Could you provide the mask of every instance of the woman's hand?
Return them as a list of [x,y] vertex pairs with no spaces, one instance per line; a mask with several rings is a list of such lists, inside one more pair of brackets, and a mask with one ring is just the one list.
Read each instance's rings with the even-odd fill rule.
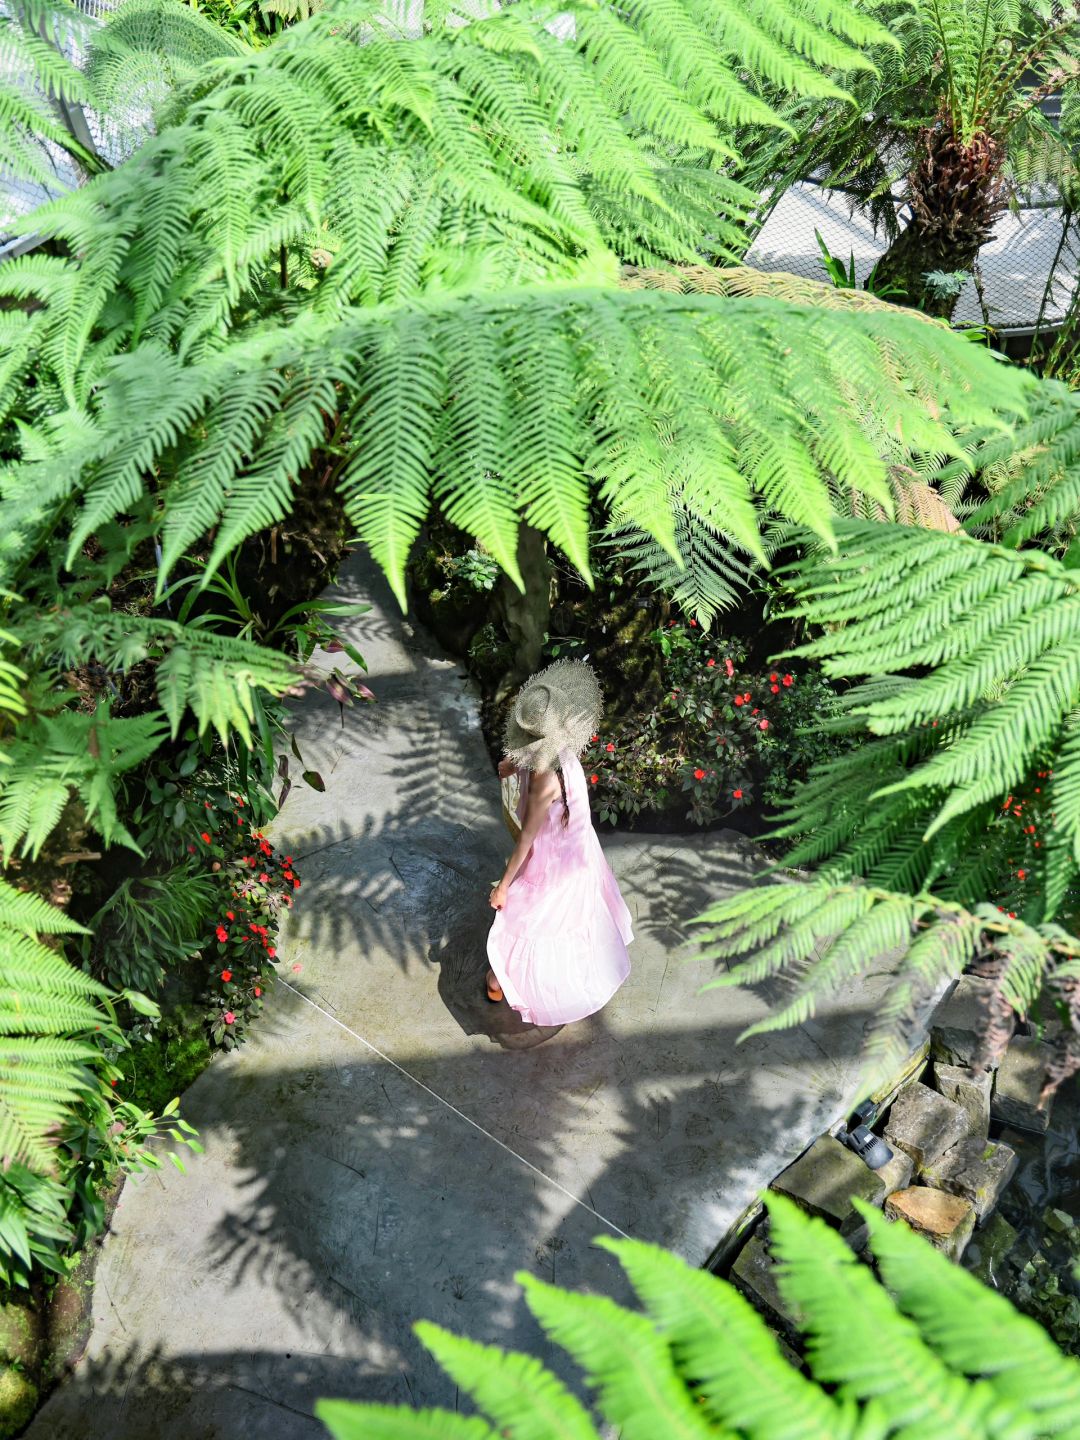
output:
[[499,762],[498,771],[498,776],[501,781],[509,778],[516,773],[518,768],[515,762],[509,758],[505,758]]
[[492,908],[496,910],[500,910],[504,908],[507,898],[507,892],[508,888],[504,882],[500,881],[492,890],[490,894],[489,901]]

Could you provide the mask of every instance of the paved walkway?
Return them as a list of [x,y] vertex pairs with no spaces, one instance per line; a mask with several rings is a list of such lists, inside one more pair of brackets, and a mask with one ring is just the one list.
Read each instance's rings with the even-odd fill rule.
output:
[[200,1129],[207,1151],[184,1178],[169,1170],[127,1184],[104,1248],[94,1298],[95,1327],[85,1359],[28,1431],[33,1440],[301,1440],[323,1434],[310,1409],[320,1395],[455,1405],[455,1390],[420,1350],[409,1325],[423,1316],[484,1340],[544,1350],[511,1277],[523,1267],[567,1285],[623,1295],[617,1265],[589,1241],[613,1230],[664,1243],[700,1265],[757,1191],[839,1115],[879,980],[799,1029],[735,1046],[735,1036],[768,1006],[761,991],[698,991],[710,972],[677,956],[687,919],[712,898],[751,881],[754,850],[733,833],[657,839],[623,836],[606,845],[637,924],[631,977],[604,1013],[564,1030],[536,1032],[481,997],[489,884],[498,876],[508,846],[473,696],[461,672],[406,622],[365,560],[348,568],[342,591],[377,603],[354,629],[379,705],[339,715],[325,697],[308,696],[296,709],[296,734],[307,763],[325,776],[325,795],[297,784],[273,828],[298,862],[304,883],[282,947],[285,979],[256,1038],[236,1054],[218,1059],[186,1095],[183,1110]]

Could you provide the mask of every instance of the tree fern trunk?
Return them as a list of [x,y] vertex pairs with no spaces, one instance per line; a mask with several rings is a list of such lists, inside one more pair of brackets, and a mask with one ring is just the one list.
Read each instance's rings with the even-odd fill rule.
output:
[[495,610],[515,651],[513,661],[500,680],[495,696],[502,699],[539,667],[550,619],[553,567],[548,557],[546,540],[542,532],[522,523],[518,535],[517,561],[526,588],[522,594],[506,575],[500,576],[495,597]]
[[947,115],[919,134],[916,163],[908,178],[908,196],[913,218],[881,258],[874,272],[875,288],[893,285],[905,291],[905,303],[942,318],[951,319],[958,294],[942,294],[927,284],[926,275],[932,271],[972,272],[979,251],[990,237],[997,218],[1007,204],[1002,171],[1005,152],[991,134],[979,133],[966,143],[957,136]]

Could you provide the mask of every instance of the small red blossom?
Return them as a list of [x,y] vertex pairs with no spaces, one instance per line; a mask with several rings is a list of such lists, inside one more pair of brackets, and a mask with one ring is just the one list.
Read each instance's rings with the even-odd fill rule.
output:
[[[599,739],[599,734],[595,734],[591,736],[591,743],[596,743]],[[288,863],[288,861],[285,862]]]
[[744,698],[740,695],[734,696],[734,702],[733,702],[736,707],[741,707],[744,703]]
[[1022,881],[1026,878],[1026,872],[1023,868],[1017,871],[1017,878]]
[[769,676],[770,682],[775,683],[778,681],[778,674],[775,672],[771,672]]
[[690,619],[689,624],[691,628],[697,628],[697,621],[694,619]]
[[700,781],[704,779],[707,773],[701,768],[696,768],[693,773],[695,780]]
[[230,982],[232,978],[232,971],[227,969],[221,972],[221,980],[226,983]]
[[256,997],[260,996],[262,992],[260,986],[255,986],[253,989],[253,993]]
[[272,947],[268,947],[267,953],[270,958],[276,958],[276,948]]
[[763,718],[759,723],[759,729],[763,731],[767,730],[769,727],[769,722],[767,718]]
[[116,1078],[110,1079],[110,1086],[115,1087],[118,1082]]
[[269,880],[269,875],[265,872],[259,874],[259,881],[264,883]]
[[226,941],[228,938],[228,930],[223,926],[219,925],[216,930],[217,939],[222,942]]
[[742,789],[734,789],[732,793],[735,799],[743,799],[743,793]]
[[613,742],[608,742],[605,747],[606,751],[609,753],[613,753],[615,750],[615,746]]
[[711,668],[715,666],[715,659],[709,659],[706,663],[707,668]]
[[599,778],[597,774],[592,774],[590,777],[590,783],[594,785],[598,783]]
[[235,920],[235,913],[231,911],[226,911],[226,918],[231,921]]
[[190,854],[195,852],[195,848],[193,844],[188,844],[187,848]]
[[231,1011],[225,1011],[223,1018],[226,1024],[232,1024],[235,1020],[235,1014]]
[[771,693],[775,694],[779,693],[779,688],[780,688],[778,684],[772,684],[770,687]]
[[758,708],[754,708],[751,712],[752,716],[756,716],[759,712]]
[[292,882],[294,889],[299,888],[301,884],[300,879],[294,878]]
[[784,674],[782,682],[785,687],[790,687],[793,683],[793,676],[789,674]]
[[730,658],[725,658],[724,663],[726,672],[729,678],[734,675],[734,665]]
[[206,832],[202,832],[200,837],[204,842],[208,844],[211,842],[211,838],[210,834]]

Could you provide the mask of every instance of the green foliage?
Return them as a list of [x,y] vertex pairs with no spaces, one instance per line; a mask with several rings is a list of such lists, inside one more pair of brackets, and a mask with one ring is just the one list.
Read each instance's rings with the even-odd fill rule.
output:
[[[213,526],[212,572],[244,537],[281,520],[309,471],[338,484],[350,518],[399,588],[407,550],[434,496],[514,576],[518,516],[543,529],[587,575],[587,487],[670,553],[678,555],[674,503],[761,557],[756,500],[829,536],[829,484],[889,500],[881,463],[862,433],[861,414],[900,423],[911,448],[951,449],[949,421],[991,419],[1022,404],[1019,379],[940,331],[865,305],[828,314],[732,300],[616,293],[617,261],[686,260],[731,250],[749,198],[719,168],[725,126],[771,118],[727,60],[731,44],[776,82],[809,93],[840,94],[814,65],[859,69],[857,46],[884,33],[854,6],[687,4],[568,7],[573,26],[556,39],[545,7],[515,6],[474,23],[448,27],[438,6],[425,33],[406,41],[384,26],[353,43],[370,6],[335,7],[292,29],[264,52],[211,65],[160,119],[159,133],[118,170],[34,215],[33,226],[86,259],[33,255],[5,267],[0,282],[12,299],[41,302],[18,312],[13,348],[38,366],[34,432],[25,431],[2,508],[8,556],[24,555],[63,506],[71,561],[91,532],[142,503],[149,471],[160,508],[163,572]],[[18,365],[12,368],[8,414],[28,400]],[[293,286],[302,257],[319,255],[317,269]]]
[[217,888],[210,877],[192,874],[185,865],[159,876],[129,877],[122,880],[88,922],[89,934],[82,938],[80,948],[85,967],[111,986],[153,993],[159,989],[168,969],[176,967],[196,950],[205,931]]
[[981,1440],[1076,1434],[1075,1408],[1080,1397],[1080,1364],[1061,1354],[1043,1330],[907,1229],[862,1204],[884,1284],[822,1220],[808,1218],[781,1195],[766,1197],[781,1292],[800,1317],[809,1375],[791,1366],[759,1315],[733,1286],[641,1241],[599,1239],[622,1264],[645,1312],[633,1312],[600,1296],[574,1294],[520,1274],[527,1304],[548,1336],[576,1359],[596,1397],[597,1419],[533,1357],[463,1340],[427,1322],[416,1327],[420,1340],[486,1417],[321,1400],[315,1411],[335,1440],[488,1440],[509,1432],[523,1440],[598,1440],[600,1423],[616,1427],[625,1440],[720,1437],[730,1440],[858,1440],[919,1435],[927,1440]]
[[[27,1286],[36,1268],[65,1274],[73,1251],[105,1223],[99,1191],[117,1169],[139,1170],[160,1165],[154,1146],[163,1137],[190,1149],[199,1149],[192,1128],[176,1116],[174,1100],[158,1119],[131,1102],[115,1100],[111,1086],[120,1076],[108,1062],[108,1050],[120,1051],[128,1044],[116,1016],[115,995],[38,938],[78,935],[83,929],[49,903],[0,881],[0,1168],[0,1285]],[[135,992],[124,992],[123,999],[140,1013],[154,1015],[157,1007]],[[173,1150],[168,1157],[182,1169],[182,1163]]]
[[825,632],[793,652],[818,661],[830,679],[863,679],[845,695],[846,716],[834,725],[873,737],[817,770],[793,797],[781,832],[805,836],[789,857],[792,863],[827,860],[836,873],[859,875],[885,888],[936,891],[967,906],[984,899],[988,876],[1003,878],[1015,847],[999,821],[1023,790],[1040,809],[1040,841],[1020,870],[1028,919],[1053,918],[1080,869],[1080,745],[1076,722],[1080,704],[1080,574],[1038,550],[1016,551],[961,535],[846,522],[838,525],[844,552],[791,572],[800,615]]
[[726,962],[729,968],[706,988],[753,984],[779,974],[793,981],[788,998],[739,1038],[796,1025],[814,1014],[819,1003],[890,959],[895,971],[889,992],[878,1007],[866,1037],[860,1086],[866,1094],[893,1073],[908,1053],[907,1023],[918,1005],[945,981],[974,966],[994,982],[987,1005],[984,1063],[996,1062],[1013,1029],[1011,1018],[994,1046],[993,1026],[1012,1013],[1029,1014],[1048,980],[1075,973],[1080,943],[1053,924],[1034,926],[987,903],[969,910],[928,893],[904,894],[864,884],[845,884],[819,877],[802,883],[773,883],[750,889],[713,906],[698,917],[703,958]]

